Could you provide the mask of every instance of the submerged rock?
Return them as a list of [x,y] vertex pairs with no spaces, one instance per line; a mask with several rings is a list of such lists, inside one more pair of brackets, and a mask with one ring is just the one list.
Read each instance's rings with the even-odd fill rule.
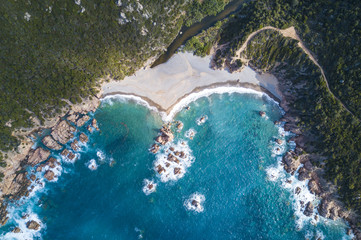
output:
[[263,111],[259,111],[259,115],[262,117],[265,117],[266,115],[267,114]]
[[40,228],[40,224],[37,222],[33,220],[29,221],[26,223],[26,226],[28,229],[37,230]]
[[50,151],[44,149],[40,147],[38,147],[38,148],[34,150],[30,150],[28,156],[27,160],[26,161],[28,165],[34,166],[41,162],[45,161],[49,156],[50,155]]
[[59,150],[63,147],[55,141],[49,134],[48,136],[46,136],[42,139],[42,143],[47,147],[54,150]]
[[62,144],[65,144],[74,136],[73,133],[76,129],[72,126],[68,124],[66,120],[62,120],[55,126],[52,129],[51,135],[54,139]]
[[98,131],[99,131],[98,124],[97,125],[97,120],[95,119],[93,119],[91,125],[91,126],[97,130]]

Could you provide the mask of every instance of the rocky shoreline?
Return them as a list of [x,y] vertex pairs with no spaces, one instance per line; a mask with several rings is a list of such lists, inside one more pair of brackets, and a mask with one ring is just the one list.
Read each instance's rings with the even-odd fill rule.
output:
[[[12,163],[12,171],[5,171],[4,179],[1,183],[0,187],[1,191],[0,200],[0,224],[5,225],[8,219],[7,212],[8,205],[15,202],[23,197],[27,197],[33,191],[34,187],[33,183],[42,184],[36,174],[41,172],[43,178],[48,181],[52,181],[56,179],[56,168],[62,164],[51,154],[58,151],[62,157],[69,161],[75,161],[77,157],[77,153],[80,149],[80,144],[86,144],[88,137],[84,132],[79,132],[79,128],[85,126],[90,133],[99,129],[95,119],[90,119],[89,113],[94,112],[98,108],[100,101],[98,97],[94,97],[85,101],[81,104],[75,105],[71,105],[72,110],[68,111],[64,116],[58,116],[44,127],[34,129],[26,136],[30,139],[41,139],[42,145],[30,149],[24,157],[22,153],[16,157],[21,159]],[[28,229],[38,230],[41,224],[33,220],[30,220],[25,224]],[[20,228],[14,227],[13,232],[20,232]],[[66,146],[70,143],[70,148]],[[43,134],[47,131],[50,133]]]
[[[297,135],[289,140],[296,143],[295,149],[287,152],[282,159],[284,170],[292,175],[298,175],[298,180],[303,181],[307,181],[309,191],[320,199],[318,206],[313,206],[311,202],[301,203],[301,204],[306,206],[304,213],[307,216],[311,216],[313,212],[317,210],[318,214],[323,217],[334,220],[341,218],[348,222],[350,227],[347,231],[348,235],[354,234],[355,239],[361,239],[361,232],[356,226],[358,216],[347,209],[340,200],[335,187],[329,182],[324,179],[324,171],[322,168],[325,157],[319,154],[310,154],[306,152],[313,152],[314,149],[307,149],[311,147],[305,144],[314,137],[311,134],[299,127],[299,119],[297,116],[298,113],[293,111],[291,106],[288,103],[295,98],[296,93],[292,91],[292,84],[286,80],[279,74],[275,74],[277,78],[282,79],[282,82],[288,82],[279,86],[283,96],[280,105],[286,112],[280,121],[284,123],[284,130]],[[299,189],[295,189],[295,195],[299,193]]]

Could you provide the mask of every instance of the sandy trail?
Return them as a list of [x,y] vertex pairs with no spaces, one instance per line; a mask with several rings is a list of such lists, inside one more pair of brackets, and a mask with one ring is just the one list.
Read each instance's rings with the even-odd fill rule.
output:
[[286,29],[280,29],[270,26],[266,26],[250,34],[239,50],[237,51],[234,60],[238,58],[242,60],[242,59],[237,56],[242,56],[241,55],[241,54],[246,48],[249,42],[254,36],[263,31],[268,30],[272,30],[277,31],[283,35],[284,37],[288,37],[294,39],[298,41],[298,45],[308,56],[311,60],[320,70],[327,87],[328,90],[335,99],[342,105],[345,110],[351,114],[351,115],[359,120],[343,103],[331,90],[323,69],[312,54],[310,50],[306,47],[303,41],[301,40],[293,26]]

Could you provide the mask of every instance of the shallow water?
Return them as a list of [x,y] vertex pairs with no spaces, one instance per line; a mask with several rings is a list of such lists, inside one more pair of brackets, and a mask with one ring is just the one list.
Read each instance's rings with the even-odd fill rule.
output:
[[[162,155],[171,146],[164,146],[156,156],[148,151],[163,123],[159,114],[135,102],[108,98],[96,112],[94,117],[98,120],[100,131],[90,135],[90,141],[80,154],[81,158],[74,163],[63,163],[63,172],[58,181],[49,184],[28,204],[14,209],[13,214],[18,214],[18,223],[22,212],[31,210],[43,222],[43,229],[36,235],[45,239],[237,239],[312,239],[317,236],[327,239],[346,239],[344,222],[326,221],[322,218],[316,221],[301,214],[292,192],[298,183],[293,176],[291,185],[284,182],[289,177],[279,165],[280,155],[290,147],[285,144],[278,146],[275,142],[276,137],[287,141],[290,137],[272,122],[282,117],[278,105],[263,96],[252,94],[217,94],[201,98],[189,105],[190,109],[181,111],[174,119],[184,122],[184,127],[181,132],[177,132],[174,143],[186,142],[184,149],[188,149],[188,155],[193,159],[185,170],[183,177],[176,181],[162,179],[154,170],[154,161]],[[189,208],[187,202],[194,194],[204,200],[199,211]],[[142,191],[145,178],[157,184],[156,191],[147,195]],[[193,140],[186,138],[185,133],[192,128],[195,133]],[[307,189],[303,187],[302,194],[316,204],[317,200],[308,195]],[[96,163],[97,169],[93,170],[88,167],[91,161]],[[261,118],[258,111],[265,111],[267,116]],[[11,219],[6,227],[10,228],[15,220]],[[199,121],[202,116],[206,116],[204,122]],[[276,147],[281,149],[278,153]]]

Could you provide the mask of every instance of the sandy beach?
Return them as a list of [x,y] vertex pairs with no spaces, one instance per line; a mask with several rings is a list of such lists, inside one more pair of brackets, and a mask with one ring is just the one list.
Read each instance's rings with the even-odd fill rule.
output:
[[177,53],[169,61],[154,68],[148,68],[137,71],[133,76],[127,77],[121,81],[111,81],[103,85],[103,97],[116,94],[134,95],[145,99],[149,104],[158,108],[158,110],[169,113],[174,105],[184,97],[194,92],[198,92],[204,89],[209,88],[229,86],[236,87],[244,87],[266,92],[274,98],[282,99],[278,86],[278,82],[277,78],[270,74],[258,74],[249,67],[245,67],[241,72],[231,73],[225,70],[214,70],[210,68],[210,56],[203,58],[195,56],[191,53]]

